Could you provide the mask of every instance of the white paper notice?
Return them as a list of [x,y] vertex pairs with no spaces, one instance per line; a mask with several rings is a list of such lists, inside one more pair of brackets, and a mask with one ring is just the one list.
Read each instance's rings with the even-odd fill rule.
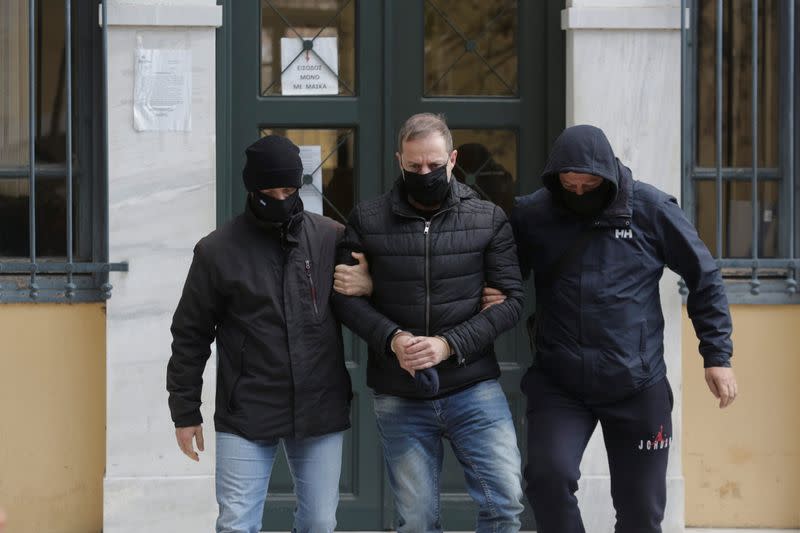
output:
[[134,128],[138,131],[191,131],[191,77],[192,59],[191,50],[173,49],[147,49],[140,48],[135,51],[134,105]]
[[304,40],[294,36],[294,38],[281,38],[282,95],[320,95],[331,94],[335,95],[339,93],[338,78],[338,60],[337,37],[317,37],[313,42],[312,50],[304,50]]
[[[299,145],[301,159],[303,166],[303,185],[299,192],[304,205],[304,210],[320,214],[323,212],[323,207],[322,190],[323,192],[321,161],[321,146],[317,145]],[[311,183],[305,183],[306,175],[311,175],[313,179]]]

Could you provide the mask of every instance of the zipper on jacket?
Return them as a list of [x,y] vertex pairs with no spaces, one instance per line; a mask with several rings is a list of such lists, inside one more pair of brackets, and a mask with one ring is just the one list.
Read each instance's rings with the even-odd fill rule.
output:
[[425,279],[426,297],[425,318],[426,324],[425,328],[426,336],[430,336],[430,311],[431,313],[430,304],[430,232],[431,220],[426,220],[424,229],[425,247]]
[[425,239],[425,270],[426,292],[426,336],[430,336],[430,317],[431,313],[430,292],[430,231],[432,222],[436,217],[453,209],[456,206],[452,206],[445,209],[441,210],[433,214],[429,220],[425,220],[425,227],[423,232]]
[[317,303],[317,297],[316,288],[313,281],[311,269],[311,262],[307,259],[305,262],[305,271],[309,282],[311,299],[312,299],[315,316],[319,314]]
[[431,216],[430,220],[426,220],[424,217],[401,214],[399,215],[410,219],[417,219],[423,221],[425,225],[423,232],[425,240],[425,281],[426,295],[425,316],[426,326],[425,330],[426,336],[430,336],[430,232],[431,224],[434,218],[455,208],[455,206],[451,206],[437,212]]

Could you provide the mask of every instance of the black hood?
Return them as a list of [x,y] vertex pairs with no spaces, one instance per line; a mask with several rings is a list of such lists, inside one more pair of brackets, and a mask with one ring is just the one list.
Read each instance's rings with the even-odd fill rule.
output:
[[592,174],[603,178],[611,183],[614,190],[614,198],[619,187],[619,163],[608,140],[602,130],[596,127],[588,125],[577,125],[564,130],[556,140],[553,146],[541,177],[544,185],[557,197],[560,195],[561,185],[558,177],[559,173],[574,172]]
[[616,157],[607,138],[601,129],[588,125],[577,125],[565,129],[554,143],[541,177],[544,185],[550,192],[555,202],[562,197],[562,187],[559,180],[559,173],[568,172],[586,173],[602,177],[610,183],[613,190],[610,202],[604,210],[601,218],[612,226],[622,224],[632,216],[633,180],[631,170]]

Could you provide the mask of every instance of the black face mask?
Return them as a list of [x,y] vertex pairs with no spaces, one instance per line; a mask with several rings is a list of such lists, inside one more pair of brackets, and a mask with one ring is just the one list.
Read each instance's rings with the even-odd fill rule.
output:
[[449,184],[446,165],[440,167],[426,174],[420,174],[402,169],[404,184],[406,191],[415,201],[424,206],[436,206],[442,203],[448,193],[450,184]]
[[599,215],[603,210],[609,204],[613,190],[610,181],[604,180],[602,184],[595,189],[581,195],[562,189],[562,197],[564,205],[568,210],[577,215],[583,217],[589,217]]
[[254,212],[259,219],[269,222],[278,223],[285,223],[296,213],[300,199],[299,188],[297,191],[283,200],[279,200],[258,191],[254,192],[251,204]]

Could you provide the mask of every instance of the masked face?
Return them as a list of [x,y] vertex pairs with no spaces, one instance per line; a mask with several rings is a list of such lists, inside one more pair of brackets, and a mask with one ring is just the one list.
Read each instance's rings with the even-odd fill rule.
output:
[[584,192],[580,195],[567,189],[562,189],[562,197],[564,205],[568,210],[581,217],[589,217],[599,215],[608,204],[611,198],[612,186],[610,182],[603,180],[603,183],[588,192]]
[[282,199],[257,191],[253,193],[253,201],[251,205],[257,217],[264,221],[276,223],[283,223],[288,221],[291,216],[295,214],[298,207],[298,203],[300,199],[299,193],[299,189],[295,189],[295,191]]
[[449,183],[446,166],[442,166],[425,174],[402,170],[406,191],[415,201],[424,206],[433,206],[440,205],[444,200],[449,189]]
[[432,134],[424,137],[404,141],[402,153],[397,154],[403,176],[405,191],[416,203],[428,207],[437,207],[445,200],[449,191],[451,172],[455,162],[457,152],[453,150],[448,151],[448,147],[443,136],[438,134]]

